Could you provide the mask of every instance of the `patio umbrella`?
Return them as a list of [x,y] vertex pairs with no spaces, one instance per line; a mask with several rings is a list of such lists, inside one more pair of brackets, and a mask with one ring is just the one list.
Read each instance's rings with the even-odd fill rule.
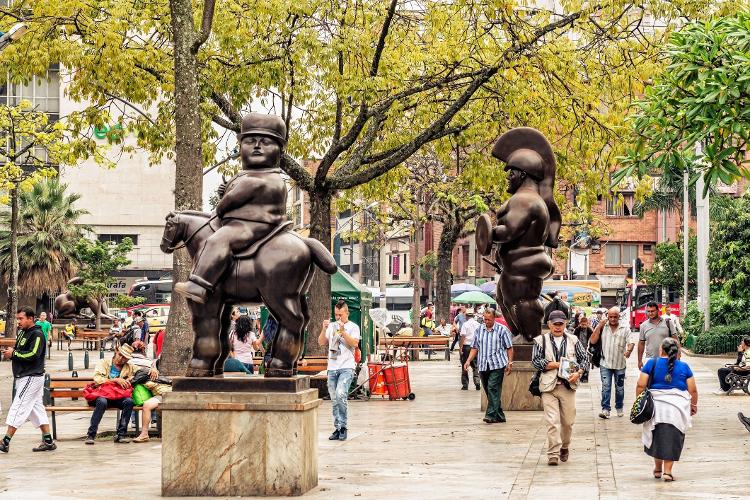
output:
[[481,291],[479,287],[475,285],[466,283],[455,284],[451,285],[451,295],[453,296],[458,295],[465,292],[477,291]]
[[480,291],[494,297],[496,293],[497,282],[493,281],[488,281],[480,286]]
[[478,291],[470,291],[461,294],[453,299],[452,298],[452,302],[466,304],[496,304],[496,302],[493,298],[486,294],[482,292]]

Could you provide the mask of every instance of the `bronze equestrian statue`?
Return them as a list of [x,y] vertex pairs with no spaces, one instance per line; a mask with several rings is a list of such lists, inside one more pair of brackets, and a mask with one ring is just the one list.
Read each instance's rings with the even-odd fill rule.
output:
[[554,266],[545,248],[557,248],[561,224],[561,213],[554,199],[555,160],[551,145],[539,131],[532,128],[523,127],[513,129],[503,134],[494,145],[492,155],[505,163],[505,169],[508,173],[508,192],[512,195],[497,211],[497,225],[493,227],[489,215],[482,215],[477,223],[476,241],[479,250],[484,256],[491,253],[493,245],[497,246],[495,257],[496,266],[502,269],[497,289],[498,304],[514,336],[530,341],[541,332],[541,323],[544,313],[539,299],[544,279],[553,274]]
[[175,284],[174,291],[187,297],[192,314],[192,327],[195,334],[192,357],[186,374],[189,378],[222,375],[224,362],[229,354],[229,337],[231,306],[238,303],[264,303],[279,324],[279,330],[270,350],[271,359],[266,366],[265,375],[269,377],[290,377],[296,373],[296,363],[301,353],[305,329],[310,319],[306,297],[316,266],[329,274],[336,273],[336,264],[330,252],[317,240],[301,237],[288,230],[291,223],[286,220],[286,187],[281,176],[280,161],[286,142],[286,125],[279,116],[251,113],[244,117],[239,136],[242,170],[219,188],[220,199],[214,214],[191,211],[169,213],[160,247],[166,254],[184,246],[195,263],[188,281]]

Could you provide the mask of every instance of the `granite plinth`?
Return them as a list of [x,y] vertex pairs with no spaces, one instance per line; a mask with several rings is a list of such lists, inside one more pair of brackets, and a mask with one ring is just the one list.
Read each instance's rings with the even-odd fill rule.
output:
[[317,426],[317,409],[321,402],[315,388],[297,392],[191,392],[183,391],[166,393],[162,407],[162,496],[301,496],[318,484]]
[[[510,374],[504,375],[502,390],[501,404],[504,411],[539,411],[543,409],[542,406],[541,398],[532,396],[528,390],[531,379],[536,371],[530,361],[520,361],[514,360],[513,369]],[[487,405],[487,398],[483,389],[481,395],[480,409],[485,412]]]
[[297,376],[285,378],[267,377],[232,376],[218,377],[173,377],[173,392],[276,392],[295,393],[310,389],[309,376]]

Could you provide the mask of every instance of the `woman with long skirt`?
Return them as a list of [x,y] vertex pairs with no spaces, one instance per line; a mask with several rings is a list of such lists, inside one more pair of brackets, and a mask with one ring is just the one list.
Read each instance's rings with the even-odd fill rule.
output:
[[653,476],[658,479],[662,478],[667,482],[674,481],[673,464],[680,459],[686,431],[691,425],[691,417],[697,413],[698,394],[694,376],[688,364],[677,359],[680,348],[674,338],[666,338],[661,345],[659,358],[650,359],[643,367],[636,387],[636,396],[649,387],[654,399],[654,417],[643,425],[642,441],[645,453],[654,458]]

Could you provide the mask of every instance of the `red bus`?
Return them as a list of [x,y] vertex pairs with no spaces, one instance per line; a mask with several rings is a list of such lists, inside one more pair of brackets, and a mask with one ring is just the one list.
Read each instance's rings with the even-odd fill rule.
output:
[[671,314],[678,316],[680,315],[680,292],[672,287],[663,287],[655,285],[648,285],[641,283],[636,283],[635,286],[628,284],[626,288],[618,293],[618,302],[621,312],[621,321],[626,321],[630,326],[631,330],[638,330],[641,323],[647,319],[646,314],[646,305],[648,302],[655,301],[662,307],[667,306]]

